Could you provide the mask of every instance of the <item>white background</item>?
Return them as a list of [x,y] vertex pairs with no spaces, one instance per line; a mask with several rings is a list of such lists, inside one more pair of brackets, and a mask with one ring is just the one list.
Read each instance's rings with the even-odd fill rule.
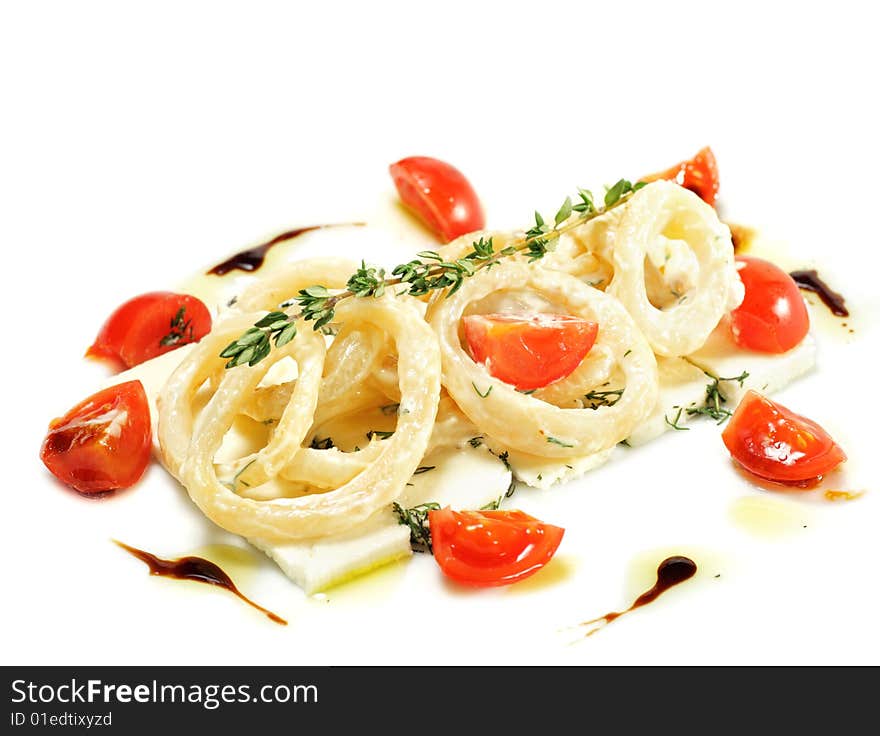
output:
[[[3,601],[0,649],[4,663],[764,663],[878,663],[876,447],[877,271],[876,186],[878,144],[876,23],[866,3],[484,3],[448,1],[443,3],[4,3],[0,14],[0,240],[4,261]],[[858,503],[834,505],[782,499],[801,532],[759,538],[732,524],[727,510],[738,497],[761,494],[732,472],[712,425],[667,437],[565,488],[524,498],[521,506],[567,527],[565,554],[575,572],[559,584],[526,592],[457,593],[440,582],[431,561],[423,558],[374,585],[309,602],[265,561],[253,567],[242,587],[292,621],[284,630],[217,591],[148,578],[143,567],[108,544],[113,535],[166,554],[187,552],[219,537],[156,467],[133,492],[97,505],[65,492],[47,475],[36,455],[48,421],[94,389],[105,372],[79,358],[110,309],[133,294],[168,287],[224,254],[291,226],[379,215],[392,192],[385,167],[405,155],[435,155],[464,169],[483,197],[490,227],[520,227],[536,206],[548,212],[578,185],[597,185],[663,168],[709,143],[720,161],[725,212],[787,241],[794,262],[818,265],[846,294],[855,312],[855,340],[823,339],[818,369],[782,395],[786,403],[828,425],[850,453],[850,481],[870,493]],[[636,588],[627,568],[655,549],[692,550],[714,575],[673,592],[652,607],[573,647],[557,629],[625,605]]]

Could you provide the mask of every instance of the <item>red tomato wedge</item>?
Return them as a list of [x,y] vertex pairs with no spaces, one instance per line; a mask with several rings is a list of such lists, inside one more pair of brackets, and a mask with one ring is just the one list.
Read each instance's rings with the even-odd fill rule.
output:
[[435,158],[417,156],[403,159],[391,165],[389,170],[402,202],[413,211],[443,242],[448,242],[461,235],[482,229],[486,226],[482,207],[474,189],[462,173],[451,165]]
[[722,434],[724,443],[734,459],[748,471],[761,478],[779,483],[798,484],[819,479],[846,460],[846,454],[821,426],[750,389],[741,401]]
[[537,389],[568,376],[581,362],[593,346],[598,332],[598,324],[570,315],[538,313],[473,314],[463,318],[464,334],[470,354],[476,362],[483,363],[491,375],[521,390]]
[[808,333],[810,325],[809,313],[796,283],[790,275],[769,261],[749,256],[740,255],[736,257],[739,275],[745,287],[744,301],[730,314],[730,326],[733,339],[739,346],[756,351],[776,354],[786,352],[799,344]]
[[128,488],[138,481],[146,469],[150,456],[152,439],[150,413],[147,397],[140,381],[129,381],[103,390],[89,397],[74,407],[61,418],[52,421],[42,446],[40,456],[47,468],[63,483],[84,494],[89,494]]
[[197,341],[210,331],[212,322],[209,310],[199,299],[191,295],[168,292],[151,292],[130,299],[115,310],[106,321],[86,355],[116,361],[129,368],[188,343]]
[[694,192],[709,205],[714,206],[719,190],[719,175],[716,159],[710,147],[704,147],[693,158],[679,163],[669,169],[643,177],[640,181],[647,182],[658,180],[672,180],[681,186]]
[[429,511],[429,520],[434,556],[444,574],[450,578],[464,584],[483,587],[507,585],[530,576],[547,564],[555,553],[563,537],[564,529],[544,523],[520,511],[455,511],[447,509]]

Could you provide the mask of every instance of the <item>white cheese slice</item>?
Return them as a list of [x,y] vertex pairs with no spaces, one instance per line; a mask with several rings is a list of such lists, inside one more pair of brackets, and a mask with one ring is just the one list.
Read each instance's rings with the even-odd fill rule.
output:
[[682,426],[694,417],[688,414],[686,408],[702,405],[706,392],[706,385],[711,380],[702,370],[683,359],[658,357],[659,392],[657,404],[652,412],[632,433],[626,441],[632,446],[642,445],[670,430],[675,429],[673,425]]
[[711,335],[702,348],[689,356],[689,360],[712,375],[724,378],[739,376],[745,371],[749,374],[741,387],[737,381],[724,381],[721,388],[728,400],[726,406],[732,410],[749,388],[764,394],[773,394],[797,378],[809,372],[816,362],[817,349],[815,338],[809,333],[799,345],[783,354],[771,354],[755,352],[741,348],[734,343],[724,321]]
[[485,446],[474,448],[466,446],[461,449],[445,448],[431,454],[424,460],[421,469],[433,467],[430,471],[418,472],[405,489],[399,502],[402,506],[411,507],[424,503],[433,502],[459,510],[463,509],[478,510],[496,501],[508,491],[511,481],[511,473],[500,459],[490,453]]
[[[687,358],[659,358],[660,397],[652,414],[634,431],[628,442],[633,445],[643,444],[672,429],[671,423],[683,424],[691,418],[686,409],[702,405],[710,378],[703,371],[726,378],[749,372],[742,389],[736,381],[723,383],[727,409],[735,407],[747,387],[771,394],[810,369],[815,361],[815,342],[810,335],[799,346],[783,355],[768,355],[746,351],[733,344],[724,328],[718,327],[702,349]],[[410,556],[409,527],[399,524],[391,510],[383,510],[357,529],[331,537],[277,545],[258,540],[248,540],[275,561],[287,576],[309,594],[337,585],[383,565]],[[502,460],[485,446],[442,449],[423,459],[422,471],[413,476],[399,503],[408,508],[431,501],[458,509],[480,509],[503,498],[510,485],[512,475]],[[528,485],[542,489],[580,476],[604,463],[614,453],[614,449],[561,463],[511,451],[507,459],[516,479]],[[135,379],[142,381],[149,400],[154,434],[154,449],[158,451],[155,431],[157,420],[156,398],[167,379],[193,347],[185,346],[109,378],[103,385],[108,386]],[[289,381],[293,374],[285,371],[272,379]]]
[[613,448],[581,457],[571,458],[563,462],[553,459],[549,459],[515,451],[509,451],[508,461],[517,480],[529,486],[540,489],[546,489],[556,484],[574,479],[600,466],[609,459],[615,448]]
[[361,526],[348,532],[315,540],[280,544],[273,544],[257,539],[248,539],[250,543],[262,551],[280,567],[283,572],[307,594],[312,594],[340,584],[379,567],[411,555],[409,527],[399,524],[390,509],[378,513]]
[[[342,534],[299,542],[273,544],[257,539],[248,540],[278,564],[282,571],[309,595],[348,581],[371,570],[411,555],[409,527],[399,523],[396,516],[389,511],[382,511],[358,528]],[[462,450],[442,450],[427,457],[420,473],[415,474],[399,500],[400,505],[407,508],[430,502],[458,509],[479,509],[498,500],[508,489],[511,477],[503,463],[484,449],[468,447]]]

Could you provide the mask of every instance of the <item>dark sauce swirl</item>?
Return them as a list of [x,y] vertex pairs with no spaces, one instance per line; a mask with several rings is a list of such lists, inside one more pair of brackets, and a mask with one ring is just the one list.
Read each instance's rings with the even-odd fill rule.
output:
[[225,589],[232,593],[249,605],[263,613],[273,622],[283,625],[287,625],[287,621],[249,599],[240,592],[231,579],[218,565],[206,559],[195,556],[188,556],[175,559],[164,559],[145,551],[130,546],[115,540],[114,543],[148,565],[151,575],[155,575],[177,579],[194,581],[217,586]]
[[233,270],[239,270],[247,272],[257,271],[263,264],[267,254],[272,247],[282,242],[288,241],[312,231],[336,227],[348,227],[363,226],[365,223],[340,223],[334,224],[316,225],[289,230],[282,233],[261,244],[239,252],[208,270],[206,273],[221,276]]
[[850,314],[845,304],[845,298],[839,293],[835,291],[820,277],[815,269],[793,271],[789,274],[801,289],[815,293],[830,310],[836,316],[846,317]]
[[693,577],[698,569],[696,563],[688,557],[675,555],[664,559],[657,568],[657,578],[655,584],[636,599],[631,606],[623,611],[610,612],[604,615],[581,623],[580,626],[594,625],[584,636],[591,636],[603,627],[620,617],[652,602],[669,589]]

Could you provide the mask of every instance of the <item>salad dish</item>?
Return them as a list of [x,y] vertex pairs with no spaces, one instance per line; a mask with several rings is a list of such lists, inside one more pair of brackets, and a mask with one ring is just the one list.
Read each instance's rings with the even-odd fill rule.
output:
[[[742,229],[724,223],[717,210],[718,167],[709,148],[663,172],[617,182],[598,193],[580,189],[549,218],[538,213],[524,230],[488,230],[476,190],[458,169],[436,159],[409,157],[390,166],[399,197],[441,241],[434,249],[415,252],[405,262],[380,265],[332,255],[299,259],[295,246],[299,238],[359,239],[371,226],[360,223],[298,227],[221,261],[183,283],[181,289],[138,295],[112,312],[87,353],[119,370],[101,388],[50,425],[40,454],[53,475],[78,492],[97,499],[135,485],[155,457],[209,522],[245,539],[268,556],[305,594],[314,594],[420,551],[434,556],[441,574],[462,587],[510,586],[542,570],[565,541],[565,518],[538,519],[519,509],[517,500],[534,488],[549,492],[608,462],[626,462],[638,446],[702,420],[723,425],[718,444],[718,467],[732,461],[759,486],[784,489],[813,487],[847,459],[844,451],[818,423],[772,400],[773,394],[814,367],[817,349],[801,287],[831,295],[845,312],[844,301],[812,272],[791,275],[768,260],[743,252]],[[241,595],[229,579],[190,560],[183,567],[123,544],[158,573],[219,584]],[[633,603],[639,607],[695,573],[693,561],[673,555],[658,567],[658,584]],[[620,613],[585,623],[607,623]]]

